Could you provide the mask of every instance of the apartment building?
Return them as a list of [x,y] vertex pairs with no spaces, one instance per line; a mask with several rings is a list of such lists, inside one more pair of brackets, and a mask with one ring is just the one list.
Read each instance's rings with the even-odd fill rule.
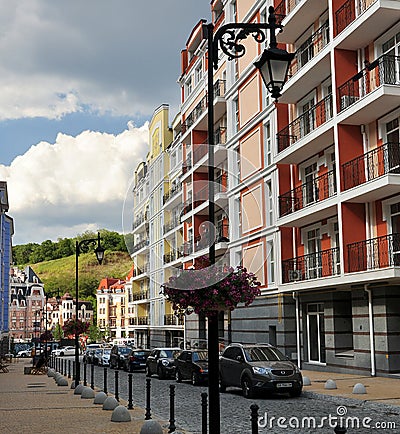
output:
[[12,254],[11,250],[13,231],[13,219],[6,214],[9,208],[7,188],[7,183],[3,181],[0,181],[0,339],[9,332],[9,301],[10,303],[9,292],[10,287],[9,284],[10,266],[12,261]]
[[[288,79],[278,104],[271,100],[253,63],[265,48],[250,36],[243,41],[247,53],[238,59],[230,60],[219,50],[218,68],[214,71],[215,159],[216,259],[222,263],[242,264],[257,275],[262,284],[262,295],[250,306],[220,316],[220,335],[225,341],[271,342],[305,368],[369,372],[373,374],[400,373],[399,345],[400,315],[398,300],[399,270],[399,197],[400,35],[400,2],[387,0],[306,0],[262,1],[246,0],[228,1],[216,0],[211,2],[214,30],[229,22],[267,22],[269,6],[273,5],[284,30],[277,34],[278,43],[295,54]],[[179,224],[184,246],[180,260],[184,268],[196,267],[196,259],[209,252],[202,242],[208,218],[207,167],[207,49],[203,31],[203,22],[199,21],[192,31],[181,55],[181,123],[182,171],[180,177],[183,205]],[[201,316],[185,315],[187,340],[206,338],[206,321]]]

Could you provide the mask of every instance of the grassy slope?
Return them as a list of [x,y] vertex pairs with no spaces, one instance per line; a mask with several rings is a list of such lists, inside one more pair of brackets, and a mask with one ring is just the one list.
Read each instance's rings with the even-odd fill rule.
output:
[[[106,251],[104,260],[102,265],[98,265],[96,258],[93,252],[79,255],[79,273],[80,293],[84,299],[89,291],[94,295],[101,279],[107,277],[125,279],[133,264],[129,254],[121,252],[114,252]],[[61,295],[68,291],[73,295],[75,294],[75,255],[72,256],[51,261],[47,261],[31,265],[32,268],[42,281],[46,292],[56,294],[59,287]],[[84,288],[89,285],[88,290]]]

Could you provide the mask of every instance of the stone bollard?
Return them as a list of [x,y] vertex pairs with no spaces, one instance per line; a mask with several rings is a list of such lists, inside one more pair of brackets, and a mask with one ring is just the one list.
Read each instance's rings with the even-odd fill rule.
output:
[[324,388],[327,389],[332,390],[337,389],[337,386],[335,381],[331,379],[328,379],[325,383],[325,384]]
[[101,391],[97,393],[94,399],[94,404],[104,404],[104,403],[107,398],[107,394]]
[[121,405],[118,405],[113,411],[111,418],[112,423],[113,422],[130,422],[131,420],[131,416],[127,408]]
[[56,381],[58,386],[68,386],[68,380],[66,378],[62,377],[60,378]]
[[103,404],[103,410],[114,410],[119,404],[117,400],[113,397],[107,397]]
[[77,384],[74,390],[74,395],[81,395],[84,387],[82,384],[78,384],[78,386]]
[[311,385],[311,381],[309,377],[305,376],[303,378],[303,386],[309,386]]
[[95,397],[95,393],[93,389],[87,386],[84,386],[81,395],[81,399],[94,399]]
[[355,394],[366,394],[367,392],[365,387],[362,383],[358,383],[354,385],[352,393]]
[[163,434],[163,430],[161,426],[157,421],[153,420],[146,420],[142,426],[141,431],[140,429],[140,434]]

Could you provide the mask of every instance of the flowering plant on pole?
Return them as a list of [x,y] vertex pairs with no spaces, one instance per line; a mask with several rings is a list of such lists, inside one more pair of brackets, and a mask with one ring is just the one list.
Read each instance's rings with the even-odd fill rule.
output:
[[75,336],[76,331],[78,335],[78,336],[86,332],[88,329],[90,325],[89,323],[79,320],[71,319],[64,324],[62,328],[65,336]]
[[234,310],[240,302],[246,306],[250,305],[261,292],[259,288],[260,284],[255,275],[239,265],[235,271],[232,267],[226,268],[211,266],[199,270],[195,269],[183,270],[179,276],[174,276],[170,277],[169,281],[161,286],[164,295],[172,304],[175,310],[191,307],[196,314],[203,313],[208,314],[212,312],[227,310]]

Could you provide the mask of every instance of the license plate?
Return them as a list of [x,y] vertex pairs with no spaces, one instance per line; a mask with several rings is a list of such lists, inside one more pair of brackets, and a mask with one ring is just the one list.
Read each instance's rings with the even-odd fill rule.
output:
[[279,388],[287,388],[292,387],[292,383],[277,383],[276,387]]

